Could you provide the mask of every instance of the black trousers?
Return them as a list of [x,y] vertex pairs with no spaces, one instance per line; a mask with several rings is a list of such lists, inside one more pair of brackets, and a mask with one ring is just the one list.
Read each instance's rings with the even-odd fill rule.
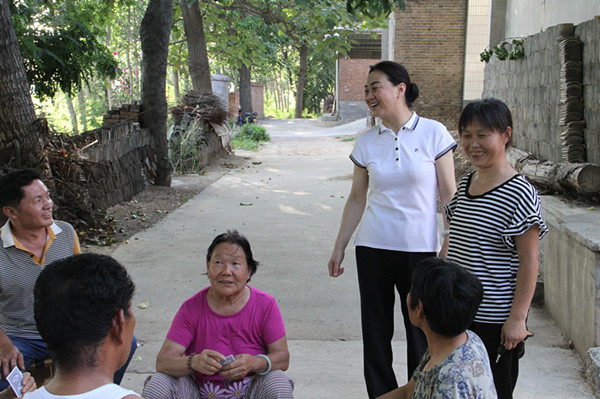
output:
[[357,246],[356,253],[359,287],[360,291],[363,344],[363,352],[364,374],[369,398],[375,398],[397,388],[398,384],[392,367],[393,357],[391,342],[394,332],[394,315],[395,289],[399,293],[407,340],[408,380],[417,367],[427,347],[427,342],[424,334],[421,330],[410,323],[406,298],[410,290],[412,273],[418,262],[427,257],[435,256],[435,253],[417,253],[383,250]]
[[487,350],[490,362],[495,385],[499,399],[512,399],[512,395],[517,382],[519,370],[519,360],[524,354],[524,342],[519,343],[516,347],[502,355],[496,363],[497,355],[497,351],[500,344],[502,324],[494,324],[473,322],[469,328],[481,338]]

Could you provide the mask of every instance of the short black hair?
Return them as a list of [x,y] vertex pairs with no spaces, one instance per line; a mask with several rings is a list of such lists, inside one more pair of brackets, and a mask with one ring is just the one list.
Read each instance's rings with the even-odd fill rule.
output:
[[108,334],[113,319],[122,309],[126,317],[131,317],[130,308],[135,286],[125,268],[114,259],[105,255],[88,253],[75,255],[51,263],[42,270],[34,287],[34,315],[38,329],[54,360],[61,369],[68,371],[84,365],[94,368],[97,360],[96,351]]
[[227,232],[219,235],[214,238],[208,249],[206,259],[209,263],[211,258],[214,250],[217,245],[221,243],[227,243],[239,245],[243,250],[245,254],[247,263],[250,273],[250,278],[247,280],[250,281],[250,279],[255,273],[259,264],[253,257],[252,251],[248,240],[236,230],[227,230]]
[[419,97],[419,89],[416,84],[411,82],[408,72],[404,66],[394,61],[382,61],[374,65],[371,65],[368,72],[379,71],[385,74],[390,82],[395,86],[403,82],[406,85],[405,98],[406,105],[410,108],[412,108],[412,103]]
[[454,262],[435,257],[431,257],[423,260],[418,264],[413,273],[410,292],[410,306],[413,310],[418,304],[419,299],[422,302],[425,316],[432,331],[441,335],[450,337],[455,336],[465,331],[473,321],[483,297],[483,285],[476,276]]
[[35,180],[42,180],[41,174],[39,171],[32,169],[21,169],[12,171],[0,178],[0,209],[6,206],[11,206],[16,208],[25,195],[23,188],[31,184]]
[[[464,129],[474,121],[479,122],[485,129],[505,133],[509,127],[512,129],[513,123],[511,112],[507,105],[499,99],[491,98],[486,98],[481,100],[477,100],[470,103],[464,108],[459,117],[458,126],[459,135],[462,135]],[[512,143],[512,133],[506,145],[507,149]]]

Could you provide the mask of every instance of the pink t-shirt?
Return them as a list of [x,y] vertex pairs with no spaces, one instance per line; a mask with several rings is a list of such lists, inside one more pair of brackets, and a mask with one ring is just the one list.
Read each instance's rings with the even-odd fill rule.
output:
[[[266,354],[267,346],[286,336],[286,332],[280,310],[274,298],[265,292],[249,286],[251,294],[247,303],[238,313],[231,315],[221,315],[214,312],[210,307],[207,300],[208,286],[184,302],[175,316],[167,337],[171,341],[178,343],[186,348],[185,354],[200,353],[205,349],[215,350],[225,356],[242,354],[246,353],[251,355]],[[211,376],[195,374],[196,381],[200,387],[209,380],[220,385],[226,380],[218,374]]]

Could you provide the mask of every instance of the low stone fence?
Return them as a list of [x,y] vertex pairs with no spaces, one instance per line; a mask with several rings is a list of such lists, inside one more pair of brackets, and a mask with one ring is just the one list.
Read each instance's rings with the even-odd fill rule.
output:
[[600,228],[600,209],[574,204],[554,196],[542,196],[543,216],[550,231],[541,242],[543,264],[541,269],[544,283],[544,305],[567,339],[571,340],[576,351],[587,364],[588,373],[595,377],[588,379],[592,385],[600,383],[600,358],[597,354],[600,343]]
[[[137,122],[140,108],[137,104],[127,105],[112,109],[105,117],[103,127],[74,136],[61,136],[53,141],[54,152],[53,161],[56,175],[61,177],[56,186],[64,195],[65,206],[70,208],[75,201],[82,209],[97,210],[105,210],[111,206],[128,200],[145,189],[148,184],[153,184],[156,174],[156,158],[151,146],[152,139],[148,129],[141,128]],[[204,126],[203,136],[196,153],[198,167],[204,167],[229,153],[229,132],[207,122]],[[75,211],[73,217],[84,218],[80,211]]]
[[85,132],[78,136],[62,138],[66,148],[70,148],[69,155],[65,151],[65,156],[71,157],[70,171],[72,182],[84,188],[86,192],[80,192],[80,200],[94,210],[104,210],[113,205],[130,199],[139,192],[143,191],[147,184],[152,181],[156,171],[153,152],[150,146],[151,139],[149,130],[140,128],[139,124],[129,121],[125,121],[116,124]]

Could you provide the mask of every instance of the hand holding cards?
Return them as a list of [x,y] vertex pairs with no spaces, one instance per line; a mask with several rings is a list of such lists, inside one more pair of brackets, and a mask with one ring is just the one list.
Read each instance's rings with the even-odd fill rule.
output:
[[234,361],[235,359],[233,355],[229,355],[223,360],[219,360],[219,361],[223,367],[224,366]]
[[21,392],[23,387],[22,383],[23,375],[21,371],[20,371],[18,367],[15,367],[10,373],[7,377],[7,380],[18,398],[22,396]]

